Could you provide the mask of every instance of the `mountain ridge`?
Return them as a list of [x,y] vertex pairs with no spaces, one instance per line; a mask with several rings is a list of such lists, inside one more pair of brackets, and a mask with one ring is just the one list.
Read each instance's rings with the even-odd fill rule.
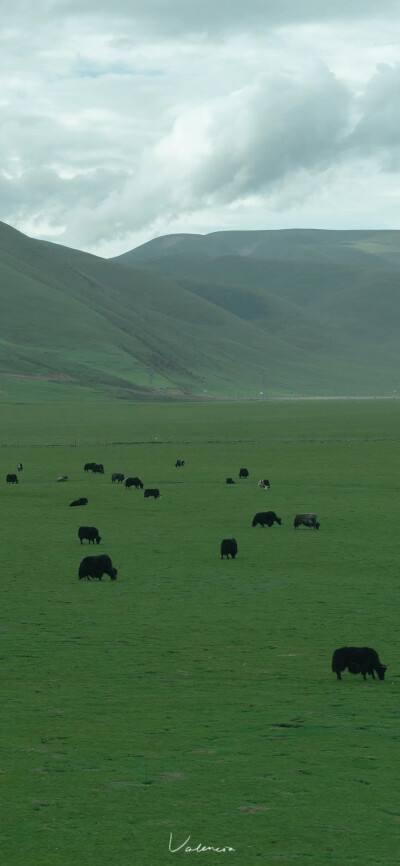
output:
[[[148,244],[136,249],[134,263],[129,262],[130,252],[110,260],[49,242],[32,239],[0,222],[0,372],[24,376],[52,377],[70,389],[92,389],[95,393],[124,398],[162,398],[169,394],[186,398],[213,397],[235,398],[300,394],[388,394],[397,388],[399,361],[398,341],[400,272],[391,265],[377,266],[376,232],[367,232],[370,245],[374,238],[373,267],[370,262],[371,253],[357,247],[350,250],[363,264],[264,258],[238,252],[249,247],[249,233],[213,233],[213,250],[219,249],[220,235],[224,235],[223,245],[236,249],[236,255],[176,254],[177,245],[198,244],[198,235],[179,235],[160,239],[163,253],[150,259]],[[390,232],[380,239],[380,250],[387,248],[390,261],[396,260],[398,243],[400,269],[400,232]],[[303,254],[305,232],[309,251],[312,238],[308,230],[292,230],[290,255]],[[329,249],[330,258],[341,256],[333,236],[323,238],[317,230],[319,245]],[[367,242],[365,232],[352,233],[351,244]],[[157,240],[150,243],[152,252],[161,250]],[[346,232],[335,238],[341,243]]]
[[188,254],[211,258],[227,254],[238,254],[244,257],[262,259],[277,259],[307,262],[308,261],[343,264],[360,264],[364,262],[377,267],[400,267],[400,230],[337,230],[315,229],[278,229],[270,230],[217,231],[203,235],[187,234],[182,233],[155,238],[113,259],[127,263],[137,262],[171,255]]

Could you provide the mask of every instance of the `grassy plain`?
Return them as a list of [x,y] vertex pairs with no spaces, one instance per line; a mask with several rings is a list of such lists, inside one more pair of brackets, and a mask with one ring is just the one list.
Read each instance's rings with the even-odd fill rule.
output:
[[[75,863],[158,866],[191,856],[182,849],[173,854],[167,848],[181,845],[232,846],[235,852],[197,854],[201,864],[217,863],[384,864],[398,863],[400,839],[397,757],[399,753],[400,677],[398,555],[399,400],[243,404],[173,405],[110,403],[3,406],[1,462],[1,526],[2,600],[0,620],[2,681],[1,713],[2,857],[7,866]],[[388,667],[385,683],[345,674],[340,684],[329,670],[333,649],[345,644],[374,646]],[[78,562],[88,553],[109,553],[119,569],[118,582],[77,582]],[[158,503],[109,482],[113,470],[141,476],[146,486],[159,486],[163,498]],[[293,530],[293,516],[299,510],[318,512],[321,531]],[[98,549],[79,546],[78,525],[97,525],[103,540]],[[276,509],[283,526],[251,528],[255,511]],[[219,560],[220,540],[235,535],[240,549],[236,561]],[[105,477],[85,475],[82,465],[91,459],[105,463]],[[19,486],[6,487],[5,476],[23,461]],[[68,509],[68,503],[81,495],[89,498],[86,508]],[[258,490],[259,477],[270,478],[271,491]],[[250,479],[238,482],[239,467],[248,467]],[[187,461],[183,471],[173,468],[177,457]],[[67,472],[70,482],[58,485],[55,479]],[[237,479],[234,487],[224,485],[228,474]]]

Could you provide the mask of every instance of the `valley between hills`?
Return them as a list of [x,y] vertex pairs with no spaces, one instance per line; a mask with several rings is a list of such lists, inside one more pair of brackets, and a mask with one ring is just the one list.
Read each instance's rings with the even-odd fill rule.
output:
[[16,400],[53,400],[115,398],[139,400],[158,399],[254,399],[303,396],[394,396],[399,389],[400,340],[400,231],[329,231],[307,230],[220,232],[207,235],[173,235],[156,239],[112,260],[44,241],[35,240],[0,222],[0,398]]

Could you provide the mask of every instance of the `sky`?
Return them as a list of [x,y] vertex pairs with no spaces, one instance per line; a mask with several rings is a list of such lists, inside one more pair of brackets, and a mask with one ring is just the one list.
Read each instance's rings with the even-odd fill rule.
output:
[[107,257],[123,253],[154,237],[180,232],[206,233],[218,230],[304,228],[347,229],[400,229],[400,0],[188,0],[18,0],[0,7],[0,219],[27,234]]

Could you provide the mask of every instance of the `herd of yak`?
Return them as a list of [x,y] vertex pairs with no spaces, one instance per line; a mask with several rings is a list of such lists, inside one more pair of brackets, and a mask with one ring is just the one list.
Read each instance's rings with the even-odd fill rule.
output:
[[[367,673],[375,679],[374,671],[380,680],[384,680],[387,666],[380,662],[377,651],[368,647],[349,647],[345,646],[334,651],[332,661],[332,670],[337,676],[338,681],[342,679],[341,674],[346,668],[352,675],[361,673],[365,681]],[[104,574],[108,575],[113,582],[117,579],[118,570],[112,564],[111,558],[107,555],[87,556],[81,561],[78,572],[78,579],[96,579],[101,580]],[[274,523],[281,525],[282,521],[274,511],[256,512],[251,526],[272,527]],[[295,529],[302,525],[308,528],[318,530],[320,526],[315,513],[301,513],[295,515],[294,524]],[[113,473],[111,477],[112,483],[123,483],[126,489],[143,489],[144,485],[139,477],[126,477],[121,473]],[[98,545],[102,539],[96,527],[81,526],[78,530],[78,536],[82,545],[84,540]],[[238,551],[236,538],[222,539],[221,546],[221,560],[225,556],[235,558]],[[95,474],[104,474],[104,465],[91,462],[84,465],[84,472],[91,471]],[[161,498],[159,490],[148,488],[144,490],[144,498]],[[88,505],[88,498],[83,497],[70,503],[70,507]],[[17,474],[11,473],[6,476],[6,484],[18,484]],[[260,489],[270,489],[269,479],[263,479],[258,482]],[[249,478],[248,468],[242,467],[239,472],[239,478]],[[175,464],[176,468],[185,467],[185,460],[178,459]],[[68,481],[68,475],[58,477],[59,482]],[[227,477],[226,484],[235,484],[232,477]],[[20,473],[23,469],[23,463],[18,463],[17,469]]]

